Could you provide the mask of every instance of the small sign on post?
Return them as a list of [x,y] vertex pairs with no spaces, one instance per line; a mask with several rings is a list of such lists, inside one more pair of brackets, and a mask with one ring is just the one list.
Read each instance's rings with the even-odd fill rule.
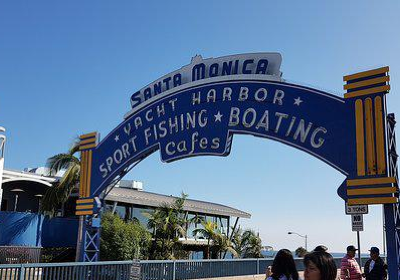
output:
[[368,205],[353,205],[349,206],[346,202],[345,207],[345,211],[347,215],[364,214],[368,214]]
[[354,214],[356,215],[351,215],[352,225],[352,231],[363,231],[363,215],[361,214]]

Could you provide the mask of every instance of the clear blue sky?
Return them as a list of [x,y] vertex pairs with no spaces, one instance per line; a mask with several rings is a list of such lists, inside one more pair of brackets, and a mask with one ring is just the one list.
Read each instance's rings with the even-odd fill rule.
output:
[[[395,1],[288,1],[39,1],[0,1],[0,125],[6,127],[8,139],[5,162],[6,168],[19,169],[44,165],[47,157],[66,150],[77,135],[98,130],[103,137],[122,121],[122,117],[129,109],[129,97],[133,92],[159,77],[189,63],[192,56],[215,57],[239,53],[275,51],[283,55],[282,71],[285,79],[317,87],[342,96],[342,76],[363,70],[389,65],[392,91],[388,96],[388,111],[396,113],[400,120],[400,55],[399,16],[400,2]],[[126,177],[143,181],[146,191],[177,195],[184,190],[191,198],[223,203],[251,213],[253,218],[242,222],[243,226],[259,230],[264,244],[280,248],[294,249],[303,243],[299,237],[286,235],[287,231],[296,231],[309,236],[310,247],[323,243],[333,251],[342,251],[350,243],[356,243],[356,234],[351,232],[350,217],[344,215],[344,204],[335,191],[344,178],[341,174],[309,155],[279,143],[249,136],[235,136],[231,155],[227,158],[199,157],[166,164],[160,162],[158,153],[152,154]],[[373,245],[382,246],[381,207],[370,207],[370,214],[365,217],[365,231],[361,235],[363,251]]]

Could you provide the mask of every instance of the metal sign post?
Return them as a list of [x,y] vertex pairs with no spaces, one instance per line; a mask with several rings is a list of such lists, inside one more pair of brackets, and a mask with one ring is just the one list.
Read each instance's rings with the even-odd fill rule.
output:
[[363,215],[361,214],[353,214],[355,215],[351,215],[352,227],[352,231],[356,231],[357,233],[357,238],[358,256],[360,266],[362,266],[361,259],[361,253],[360,240],[360,236],[359,232],[362,231],[363,231]]
[[357,232],[357,240],[358,252],[358,256],[360,268],[362,267],[361,256],[360,240],[360,235],[358,230]]

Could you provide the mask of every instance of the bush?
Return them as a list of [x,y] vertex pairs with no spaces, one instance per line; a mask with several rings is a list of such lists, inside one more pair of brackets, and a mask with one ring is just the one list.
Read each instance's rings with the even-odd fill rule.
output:
[[101,260],[122,260],[143,259],[147,259],[151,241],[151,235],[141,224],[136,221],[132,221],[124,222],[118,215],[107,212],[102,215],[102,224],[100,256]]

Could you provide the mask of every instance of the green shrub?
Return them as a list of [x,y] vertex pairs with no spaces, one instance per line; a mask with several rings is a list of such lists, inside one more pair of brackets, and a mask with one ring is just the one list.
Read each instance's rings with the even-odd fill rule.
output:
[[144,259],[148,259],[148,254],[151,242],[151,235],[141,224],[136,221],[131,221],[125,222],[117,215],[110,212],[105,212],[102,217],[101,245],[100,252],[100,256],[101,260],[121,260]]

